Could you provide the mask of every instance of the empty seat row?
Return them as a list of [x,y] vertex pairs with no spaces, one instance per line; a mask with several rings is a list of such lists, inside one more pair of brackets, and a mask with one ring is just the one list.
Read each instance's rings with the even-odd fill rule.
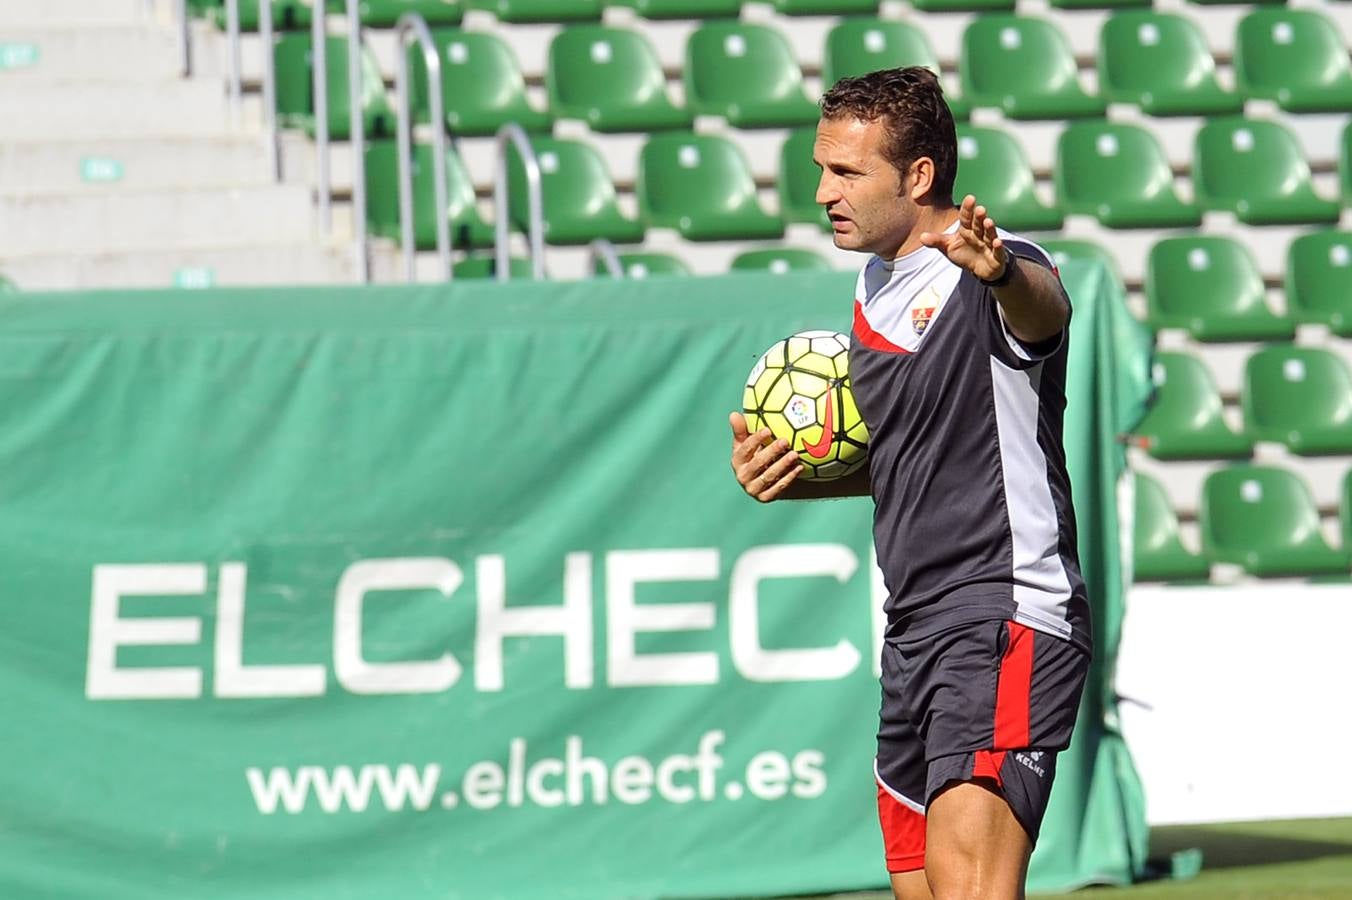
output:
[[1340,356],[1326,349],[1275,343],[1253,353],[1246,359],[1241,394],[1243,425],[1236,431],[1224,419],[1222,399],[1209,369],[1198,357],[1184,352],[1158,352],[1153,365],[1154,401],[1141,423],[1135,428],[1132,441],[1160,460],[1250,457],[1256,440],[1281,443],[1294,453],[1307,456],[1352,453],[1352,372]]
[[[1214,64],[1197,25],[1179,15],[1132,11],[1116,14],[1103,25],[1099,64],[1102,93],[1090,95],[1082,88],[1068,41],[1052,22],[1027,16],[982,17],[966,28],[959,72],[963,94],[949,98],[959,119],[975,107],[996,107],[1014,119],[1067,119],[1103,116],[1108,101],[1135,103],[1152,115],[1209,115],[1241,112],[1245,96],[1268,99],[1297,112],[1352,110],[1352,66],[1333,23],[1312,11],[1259,10],[1242,19],[1236,62],[1240,93],[1224,91],[1215,79]],[[443,93],[450,104],[447,125],[457,134],[489,134],[509,120],[530,128],[547,128],[554,117],[581,119],[599,131],[642,131],[689,126],[693,115],[717,115],[744,129],[812,123],[817,113],[787,39],[774,27],[737,22],[707,22],[689,35],[684,71],[686,106],[677,106],[667,94],[666,77],[651,42],[636,30],[584,24],[564,29],[551,41],[546,80],[551,108],[535,110],[527,100],[521,67],[507,44],[490,32],[443,28],[434,33],[442,52]],[[903,21],[846,19],[829,32],[824,53],[823,82],[882,68],[915,64],[938,69],[938,60],[920,28]],[[277,39],[279,82],[309,80],[292,62],[305,59],[308,34],[281,34]],[[410,49],[420,116],[427,120],[425,77],[421,52]],[[339,52],[329,77],[346,81],[345,54]],[[366,90],[381,91],[378,79]]]
[[[539,169],[545,242],[556,245],[579,245],[601,238],[622,244],[642,241],[646,227],[674,228],[688,241],[781,238],[786,222],[761,206],[748,160],[738,145],[724,137],[673,132],[653,135],[641,148],[636,189],[641,219],[630,219],[619,210],[616,189],[599,152],[587,142],[535,136],[530,141]],[[366,151],[368,222],[374,234],[400,239],[398,208],[397,149],[393,140],[370,141]],[[451,150],[444,161],[450,196],[446,213],[455,247],[490,246],[493,234],[477,211],[473,186],[459,157]],[[433,191],[435,164],[431,147],[419,145],[414,148],[414,230],[416,246],[425,250],[435,246],[437,215]],[[524,231],[529,225],[529,199],[526,166],[513,145],[508,158],[508,211],[513,228]]]
[[1212,472],[1203,483],[1199,515],[1202,555],[1193,554],[1182,544],[1178,519],[1161,484],[1139,472],[1135,474],[1134,575],[1136,581],[1206,580],[1212,562],[1238,565],[1249,574],[1262,577],[1311,576],[1349,573],[1352,569],[1352,472],[1344,480],[1341,506],[1342,548],[1333,548],[1323,536],[1319,512],[1307,483],[1298,475],[1286,468],[1243,464]]
[[[466,11],[476,9],[492,13],[501,21],[509,23],[562,23],[599,20],[605,8],[628,8],[649,19],[695,19],[736,17],[741,13],[742,0],[359,0],[359,13],[363,24],[373,27],[389,27],[405,12],[418,12],[430,23],[458,23]],[[757,0],[786,15],[839,15],[877,13],[880,0]],[[298,28],[309,24],[314,0],[274,0],[273,15],[279,27]],[[225,0],[188,0],[189,7],[223,28],[225,22]],[[241,28],[257,28],[258,0],[240,0]],[[972,9],[1013,9],[1013,0],[965,0]],[[326,0],[326,7],[331,14],[345,9],[346,0]],[[918,9],[925,3],[951,3],[955,0],[919,0]],[[1103,6],[1119,5],[1122,0],[1104,0]]]
[[[1179,200],[1157,141],[1141,127],[1098,122],[1072,123],[1061,136],[1057,175],[1061,203],[1048,206],[1037,197],[1031,168],[1013,137],[997,129],[960,125],[957,196],[973,193],[988,206],[1001,226],[1020,231],[1054,230],[1062,226],[1065,211],[1091,214],[1113,227],[1198,225],[1202,208],[1232,210],[1245,222],[1336,222],[1340,205],[1317,196],[1293,135],[1278,123],[1243,119],[1209,121],[1197,135],[1199,205]],[[781,236],[786,223],[804,222],[830,228],[815,196],[820,173],[812,158],[813,129],[793,131],[781,146],[778,185],[780,209],[776,216],[762,208],[748,158],[730,138],[679,131],[652,134],[640,152],[636,191],[646,224],[677,229],[689,240],[761,239]],[[1290,335],[1290,326],[1264,310],[1261,278],[1243,248],[1230,248],[1218,237],[1210,247],[1163,243],[1156,248],[1161,272],[1199,271],[1198,286],[1172,292],[1161,279],[1151,322],[1157,327],[1186,327],[1201,339],[1250,339]],[[546,241],[555,244],[577,244],[600,238],[632,243],[642,239],[642,229],[618,213],[616,189],[601,154],[587,142],[539,135],[529,138],[540,161]],[[376,232],[397,237],[396,153],[392,139],[375,139],[367,145],[368,217]],[[457,245],[482,245],[492,239],[474,207],[474,183],[453,150],[444,161],[454,201],[446,211]],[[436,224],[430,189],[434,172],[429,146],[416,146],[417,246],[433,247]],[[512,148],[511,214],[517,228],[527,222],[524,171]],[[1307,306],[1320,320],[1344,327],[1337,301],[1320,296]],[[1215,273],[1244,272],[1246,293],[1229,294],[1213,285]],[[375,119],[389,113],[368,107]],[[1177,263],[1164,259],[1176,247]],[[1207,309],[1213,300],[1224,308]]]
[[1297,324],[1323,324],[1339,336],[1352,337],[1352,231],[1322,230],[1298,236],[1288,247],[1284,278],[1287,311],[1279,314],[1267,304],[1265,283],[1248,248],[1232,238],[1200,235],[1162,239],[1153,245],[1148,256],[1144,289],[1146,300],[1146,324],[1154,328],[1183,329],[1199,341],[1290,340]]

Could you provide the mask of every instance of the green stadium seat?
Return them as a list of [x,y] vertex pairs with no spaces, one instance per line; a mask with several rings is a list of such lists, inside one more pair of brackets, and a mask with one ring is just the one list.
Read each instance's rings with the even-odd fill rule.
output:
[[850,15],[874,13],[878,11],[880,0],[770,0],[776,12],[786,15]]
[[[398,177],[398,152],[396,140],[385,139],[368,142],[365,150],[367,185],[366,203],[368,227],[373,235],[401,240]],[[446,169],[448,206],[446,212],[450,228],[451,246],[456,249],[494,246],[494,231],[478,214],[472,180],[455,150],[448,150],[444,164]],[[430,145],[418,144],[413,147],[413,173],[414,239],[417,249],[428,250],[436,247],[436,228],[434,149]]]
[[[514,53],[501,38],[486,32],[455,29],[441,29],[433,32],[433,38],[441,52],[442,87],[446,124],[452,134],[460,136],[492,136],[506,123],[513,122],[530,132],[547,131],[553,122],[548,114],[534,109],[527,100],[524,77]],[[430,122],[430,101],[425,64],[419,47],[411,46],[408,50],[412,83],[411,101],[418,122]]]
[[1222,5],[1243,5],[1247,6],[1268,5],[1281,5],[1285,4],[1286,0],[1190,0],[1190,2],[1201,6]]
[[831,231],[831,224],[824,208],[816,202],[816,194],[820,178],[820,170],[813,160],[813,151],[816,131],[812,128],[803,128],[792,131],[781,149],[777,181],[780,203],[780,215],[787,222],[816,224],[825,231]]
[[[623,215],[618,208],[616,191],[605,163],[597,150],[585,142],[539,136],[531,140],[540,169],[545,241],[555,245],[578,245],[602,237],[616,243],[634,243],[642,240],[644,232],[642,224]],[[513,145],[508,158],[509,211],[513,224],[525,231],[529,221],[529,198],[525,168]]]
[[[655,276],[688,276],[692,274],[688,266],[678,257],[671,254],[650,252],[617,254],[626,278],[640,279]],[[610,277],[610,272],[600,260],[593,258],[592,275],[600,277]]]
[[1283,468],[1240,464],[1213,472],[1204,481],[1199,515],[1205,555],[1216,561],[1238,564],[1255,576],[1313,575],[1347,572],[1348,557],[1328,545],[1322,534],[1319,513],[1307,484],[1296,474]]
[[[272,25],[274,31],[294,30],[309,27],[311,20],[310,4],[295,0],[275,0],[271,5]],[[240,31],[257,31],[260,27],[260,0],[239,0],[238,6],[239,24]],[[224,0],[214,0],[214,2],[201,3],[196,6],[214,27],[223,31],[228,28],[227,10]]]
[[[310,35],[302,33],[282,34],[276,41],[274,52],[276,83],[276,108],[279,123],[284,127],[300,127],[313,136],[315,132],[314,105]],[[350,120],[347,40],[333,35],[325,43],[327,78],[328,132],[330,140],[346,140],[349,136]],[[395,119],[377,63],[369,48],[363,46],[361,79],[364,134],[369,137],[394,134]]]
[[1256,439],[1284,443],[1292,452],[1302,455],[1320,455],[1352,452],[1352,373],[1340,357],[1328,350],[1290,345],[1272,345],[1256,352],[1246,362],[1242,401],[1249,429]]
[[760,206],[749,162],[738,146],[724,137],[686,133],[661,133],[650,138],[641,151],[636,189],[644,219],[651,226],[675,228],[688,240],[718,240],[772,238],[782,237],[784,228],[781,220],[766,213]]
[[708,22],[691,34],[687,43],[684,75],[687,103],[697,114],[722,116],[734,127],[753,128],[814,124],[818,118],[818,107],[806,95],[801,71],[784,36],[772,27],[734,22]]
[[1340,498],[1340,514],[1342,545],[1346,554],[1348,552],[1347,548],[1352,548],[1352,469],[1344,476]]
[[[452,270],[453,278],[478,279],[490,279],[496,277],[497,269],[495,255],[490,253],[468,257],[454,264]],[[527,258],[511,257],[509,261],[509,278],[514,279],[531,279],[533,275],[532,262]]]
[[593,130],[601,132],[662,130],[668,128],[689,128],[692,122],[691,113],[675,106],[668,97],[664,72],[654,48],[642,35],[628,30],[588,25],[578,25],[560,31],[550,43],[547,81],[551,110],[560,118],[582,119]]
[[830,271],[834,268],[828,260],[814,251],[797,248],[772,248],[744,251],[732,260],[731,271],[767,271],[778,275],[792,271]]
[[1014,231],[1056,230],[1062,227],[1064,216],[1059,209],[1045,205],[1036,195],[1034,175],[1024,151],[1012,135],[1000,129],[963,125],[958,127],[958,169],[954,187],[954,200],[959,203],[966,194],[972,194],[987,208],[999,226]]
[[17,286],[7,278],[0,274],[0,293],[14,293],[18,291]]
[[468,7],[492,12],[499,21],[510,23],[546,23],[600,20],[604,4],[603,0],[468,0]]
[[[359,16],[363,25],[375,28],[390,28],[397,24],[398,19],[405,13],[417,13],[432,27],[459,25],[466,5],[462,0],[359,0]],[[345,12],[346,0],[326,0],[330,15]],[[307,13],[303,18],[308,25],[308,2]]]
[[1209,575],[1209,564],[1204,558],[1187,550],[1182,544],[1178,518],[1162,486],[1154,479],[1137,471],[1134,475],[1135,495],[1133,533],[1133,568],[1135,582],[1206,580]]
[[607,6],[625,6],[633,9],[642,17],[650,20],[681,19],[736,18],[740,13],[742,0],[612,0]]
[[1352,65],[1345,45],[1334,22],[1314,10],[1260,9],[1251,12],[1239,22],[1235,41],[1234,64],[1238,82],[1248,96],[1274,100],[1284,109],[1293,112],[1333,112],[1352,111]]
[[[422,16],[427,23],[434,27],[460,24],[464,10],[461,0],[359,0],[358,15],[363,25],[375,28],[392,28],[404,13],[412,12]],[[312,23],[312,0],[273,0],[272,7],[273,27],[275,31],[283,31],[309,28]],[[259,27],[260,0],[239,0],[240,30],[256,31]],[[223,30],[228,26],[224,0],[205,0],[203,7],[213,25]],[[327,0],[326,8],[331,16],[346,12],[346,0]]]
[[1252,225],[1337,222],[1340,214],[1339,204],[1318,197],[1314,190],[1309,165],[1294,134],[1278,122],[1238,118],[1223,118],[1210,120],[1199,131],[1195,139],[1194,183],[1198,198],[1205,208],[1233,211],[1242,222]]
[[1256,263],[1246,247],[1231,238],[1212,236],[1185,236],[1160,240],[1153,245],[1148,256],[1145,289],[1147,304],[1147,324],[1154,328],[1183,328],[1200,341],[1292,340],[1295,326],[1288,318],[1275,314],[1267,305],[1265,287]]
[[[829,87],[844,77],[854,77],[882,69],[919,65],[929,68],[937,74],[941,71],[940,64],[928,39],[920,28],[905,21],[868,18],[849,18],[842,20],[828,32],[823,51],[823,85]],[[955,119],[964,120],[969,116],[970,106],[963,97],[946,92],[945,98]]]
[[1102,262],[1114,276],[1120,280],[1120,268],[1116,259],[1106,247],[1095,241],[1083,239],[1057,238],[1040,240],[1038,244],[1051,255],[1054,263],[1058,268],[1073,260],[1093,262]]
[[957,13],[970,12],[981,13],[1012,12],[1015,7],[1015,0],[912,0],[912,6],[919,11],[931,13]]
[[1195,226],[1202,222],[1199,208],[1180,199],[1175,191],[1172,171],[1156,136],[1139,125],[1085,121],[1070,123],[1059,137],[1055,177],[1061,203],[1068,212],[1094,216],[1110,228],[1172,227]]
[[1210,372],[1202,361],[1188,353],[1158,352],[1152,366],[1152,375],[1156,391],[1153,401],[1144,418],[1134,430],[1134,437],[1151,456],[1163,460],[1246,458],[1252,455],[1253,443],[1246,435],[1237,433],[1225,422],[1221,397]]
[[1339,161],[1340,183],[1342,194],[1344,201],[1352,202],[1352,121],[1343,129],[1339,152]]
[[1054,9],[1075,10],[1098,9],[1118,9],[1142,7],[1149,7],[1152,0],[1050,0],[1050,4]]
[[936,73],[940,71],[939,62],[926,35],[919,27],[905,21],[855,18],[842,20],[828,31],[823,50],[822,77],[824,86],[833,85],[842,78],[859,76],[876,70],[915,65],[926,66]]
[[1352,337],[1352,232],[1339,230],[1309,232],[1294,240],[1289,247],[1285,279],[1285,290],[1289,311],[1299,322],[1326,324],[1333,333],[1342,337]]
[[1098,69],[1102,93],[1112,101],[1136,104],[1151,116],[1216,115],[1243,112],[1243,96],[1222,88],[1216,78],[1214,59],[1199,26],[1180,15],[1143,10],[1117,13],[1106,20],[1101,31],[1098,55]]
[[1102,116],[1107,108],[1104,99],[1086,93],[1079,81],[1075,59],[1067,38],[1052,22],[1036,17],[998,14],[981,16],[968,25],[963,34],[959,67],[964,99],[975,107],[999,107],[1009,119],[1067,119]]

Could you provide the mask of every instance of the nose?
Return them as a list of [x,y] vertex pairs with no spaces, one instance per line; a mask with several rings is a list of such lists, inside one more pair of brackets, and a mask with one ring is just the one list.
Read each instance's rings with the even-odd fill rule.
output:
[[815,202],[819,205],[826,207],[842,199],[838,178],[828,171],[823,170],[820,178],[815,197]]

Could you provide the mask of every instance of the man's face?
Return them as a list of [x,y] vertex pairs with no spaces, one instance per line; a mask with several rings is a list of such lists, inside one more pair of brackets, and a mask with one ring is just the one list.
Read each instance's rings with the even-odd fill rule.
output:
[[886,135],[882,121],[863,122],[851,117],[820,120],[814,147],[814,161],[822,170],[815,201],[825,208],[831,220],[835,245],[843,249],[874,253],[886,258],[894,257],[917,221],[917,207],[903,186],[900,174],[882,152]]

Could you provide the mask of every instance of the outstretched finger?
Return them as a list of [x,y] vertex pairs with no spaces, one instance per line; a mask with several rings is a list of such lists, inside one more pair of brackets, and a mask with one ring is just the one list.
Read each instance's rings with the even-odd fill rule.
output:
[[964,197],[959,209],[959,222],[961,228],[970,230],[973,226],[974,214],[976,207],[976,199],[974,195],[969,194]]

